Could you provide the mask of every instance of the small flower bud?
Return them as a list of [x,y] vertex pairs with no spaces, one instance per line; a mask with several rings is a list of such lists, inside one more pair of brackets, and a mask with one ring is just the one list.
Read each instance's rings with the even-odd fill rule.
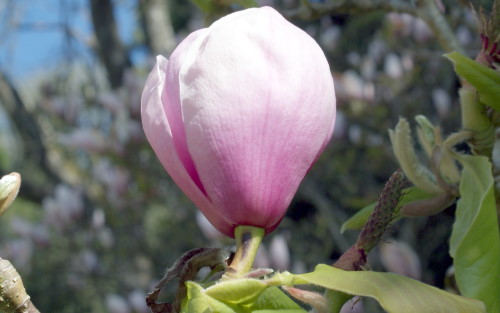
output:
[[373,211],[358,237],[356,244],[360,247],[367,253],[374,247],[375,247],[391,222],[401,199],[403,187],[406,181],[402,171],[398,170],[393,173],[385,185],[383,190]]
[[417,134],[420,144],[425,151],[428,157],[430,157],[432,153],[433,149],[436,144],[436,127],[428,120],[426,116],[422,115],[416,115],[415,120],[418,124],[417,130]]
[[400,216],[411,217],[428,216],[436,214],[449,207],[455,200],[455,196],[448,193],[443,193],[434,197],[426,199],[420,200],[403,205],[399,212]]
[[14,172],[4,176],[0,180],[0,217],[4,213],[16,197],[20,188],[21,182],[21,177],[18,173]]
[[315,292],[305,290],[292,287],[283,286],[282,288],[287,292],[294,298],[314,308],[315,312],[327,312],[328,306],[328,302],[326,298],[322,294]]
[[436,184],[434,176],[418,159],[412,143],[410,127],[408,121],[405,119],[401,118],[396,126],[394,130],[389,130],[390,139],[392,144],[394,153],[404,173],[411,182],[421,189],[434,194],[442,193],[442,189]]

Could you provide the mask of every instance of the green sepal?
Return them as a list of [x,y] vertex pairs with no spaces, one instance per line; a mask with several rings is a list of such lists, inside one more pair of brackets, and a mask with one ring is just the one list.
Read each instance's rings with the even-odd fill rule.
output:
[[182,302],[181,313],[208,313],[212,312],[223,313],[236,313],[236,311],[229,306],[205,294],[203,288],[199,285],[190,281],[185,282],[187,289],[187,294],[186,298]]
[[234,279],[222,281],[210,287],[205,290],[205,294],[218,300],[227,303],[236,303],[234,304],[249,302],[255,300],[259,295],[263,291],[269,286],[262,281],[255,279],[248,279],[243,278],[239,279]]

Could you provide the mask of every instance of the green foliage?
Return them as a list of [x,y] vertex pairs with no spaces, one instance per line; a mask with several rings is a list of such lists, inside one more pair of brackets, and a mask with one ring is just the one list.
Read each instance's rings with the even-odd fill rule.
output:
[[372,298],[378,301],[385,310],[390,313],[409,312],[421,313],[432,312],[475,313],[486,312],[483,303],[447,292],[412,279],[394,274],[368,271],[346,271],[327,265],[318,265],[313,272],[304,274],[296,275],[286,272],[277,274],[266,280],[244,279],[222,282],[206,289],[193,282],[187,282],[188,295],[183,304],[182,312],[210,312],[233,313],[260,312],[305,312],[298,305],[279,290],[275,285],[316,285],[331,290],[351,295],[358,295]]
[[343,223],[340,232],[343,233],[347,230],[358,230],[362,228],[363,227],[373,211],[376,205],[376,201],[366,206],[360,210],[346,221]]
[[237,280],[223,282],[207,289],[193,282],[187,282],[188,294],[183,304],[181,312],[198,313],[206,312],[237,313],[258,312],[305,313],[303,309],[286,295],[277,287],[269,287],[262,281],[251,279],[239,279]]
[[445,55],[449,59],[454,63],[455,70],[459,75],[476,88],[479,94],[479,97],[482,102],[500,112],[500,73],[468,58],[457,52],[453,52]]
[[309,283],[353,295],[359,295],[376,299],[385,310],[390,313],[409,312],[428,313],[441,312],[466,313],[485,312],[483,304],[478,301],[455,295],[409,278],[391,273],[385,273],[369,271],[345,271],[326,265],[318,265],[314,271],[310,273],[295,276],[294,284]]
[[460,156],[459,160],[464,165],[460,185],[461,198],[457,204],[456,217],[450,242],[450,254],[454,258],[455,276],[461,292],[466,296],[478,299],[484,302],[489,312],[494,313],[500,312],[500,267],[498,266],[500,258],[500,238],[497,220],[494,192],[494,182],[491,172],[491,165],[486,157],[476,156]]

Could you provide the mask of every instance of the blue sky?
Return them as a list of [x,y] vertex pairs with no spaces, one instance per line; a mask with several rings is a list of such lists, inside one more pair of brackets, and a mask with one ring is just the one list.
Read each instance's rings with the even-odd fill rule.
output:
[[[21,81],[48,68],[55,67],[70,55],[74,57],[90,60],[91,56],[84,44],[76,40],[71,40],[71,54],[67,53],[68,41],[61,27],[54,26],[68,22],[71,30],[83,38],[88,38],[92,32],[91,17],[87,6],[88,0],[1,0],[0,5],[0,70],[16,81]],[[117,0],[118,5],[115,13],[118,23],[120,36],[125,43],[131,43],[134,30],[137,26],[135,14],[135,7],[138,0]],[[12,22],[24,26],[12,26]]]

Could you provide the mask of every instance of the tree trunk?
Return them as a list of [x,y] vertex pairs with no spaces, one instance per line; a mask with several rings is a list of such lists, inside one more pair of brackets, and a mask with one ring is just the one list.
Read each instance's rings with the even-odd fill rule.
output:
[[95,34],[97,41],[97,46],[98,54],[107,72],[109,81],[112,88],[115,89],[122,85],[124,71],[131,66],[131,63],[127,51],[123,45],[118,35],[116,23],[114,16],[113,5],[111,0],[90,0],[90,5],[93,25]]

